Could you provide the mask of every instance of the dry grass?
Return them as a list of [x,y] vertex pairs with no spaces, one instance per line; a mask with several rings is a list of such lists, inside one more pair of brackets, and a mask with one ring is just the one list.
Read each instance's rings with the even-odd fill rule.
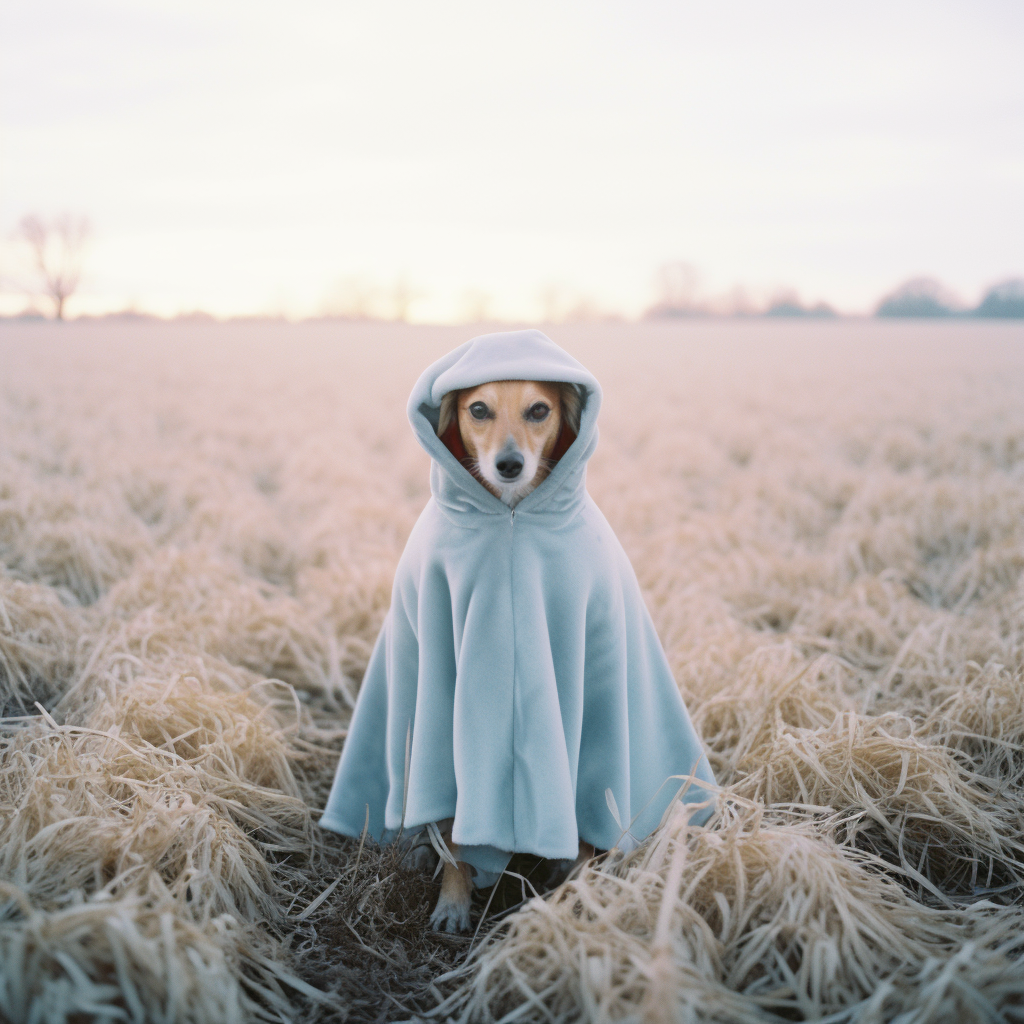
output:
[[341,840],[316,828],[363,667],[387,605],[394,564],[427,493],[426,462],[404,420],[404,400],[418,371],[467,332],[366,326],[6,326],[0,341],[0,796],[0,1015],[13,1021],[484,1020],[1024,1021],[1024,329],[1010,325],[694,324],[573,328],[551,332],[605,382],[606,404],[590,487],[631,556],[674,669],[723,787],[712,826],[695,830],[679,814],[629,857],[611,854],[571,881],[484,926],[476,943],[425,931],[437,885],[390,850]]

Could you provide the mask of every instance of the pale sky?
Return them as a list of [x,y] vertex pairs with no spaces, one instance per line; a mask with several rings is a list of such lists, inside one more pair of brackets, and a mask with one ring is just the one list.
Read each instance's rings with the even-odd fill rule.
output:
[[95,227],[82,289],[70,312],[132,307],[167,315],[200,308],[222,315],[256,313],[314,314],[364,293],[382,302],[404,281],[412,320],[458,320],[484,300],[491,314],[531,321],[543,312],[542,295],[634,316],[655,298],[655,273],[668,260],[695,265],[707,295],[743,285],[757,298],[789,285],[806,301],[826,300],[846,312],[867,312],[884,292],[910,276],[935,275],[970,302],[991,282],[1024,273],[1024,8],[1019,0],[808,2],[562,2],[235,2],[231,0],[8,0],[0,14],[0,221],[7,281],[20,273],[9,236],[24,213],[70,211],[88,215]]

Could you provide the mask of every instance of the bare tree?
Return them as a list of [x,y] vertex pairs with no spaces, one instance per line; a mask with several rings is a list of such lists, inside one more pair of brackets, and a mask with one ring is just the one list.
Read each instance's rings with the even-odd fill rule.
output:
[[91,233],[90,224],[86,218],[64,213],[47,222],[36,215],[28,215],[20,222],[19,233],[32,249],[36,267],[42,278],[44,291],[54,302],[56,319],[63,319],[65,302],[77,289],[81,275],[81,264],[85,245]]
[[579,294],[571,307],[567,309],[563,315],[564,322],[573,323],[591,323],[600,321],[608,318],[602,311],[593,297],[585,294]]
[[658,301],[647,313],[653,316],[687,316],[702,311],[698,298],[699,292],[699,274],[691,264],[681,261],[662,264],[657,273],[656,282]]
[[542,286],[539,293],[539,300],[542,312],[542,322],[552,324],[558,322],[564,318],[566,309],[572,305],[573,297],[563,285],[557,282],[549,281]]
[[326,315],[355,320],[366,320],[374,318],[381,290],[371,282],[359,276],[347,276],[337,281],[329,290],[323,302],[323,311]]
[[411,306],[425,295],[422,291],[413,287],[406,275],[402,274],[394,285],[391,295],[394,310],[393,319],[400,322],[407,322],[408,320]]

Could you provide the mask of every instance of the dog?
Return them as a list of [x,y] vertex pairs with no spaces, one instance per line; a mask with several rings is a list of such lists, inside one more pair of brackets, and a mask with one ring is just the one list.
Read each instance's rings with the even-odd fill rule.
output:
[[[406,832],[415,841],[403,859],[443,858],[443,889],[431,919],[434,929],[455,932],[468,928],[472,885],[500,868],[510,854],[539,854],[558,867],[580,863],[597,850],[632,848],[654,832],[675,799],[702,804],[693,813],[708,821],[714,778],[624,549],[586,488],[587,464],[597,446],[602,389],[594,374],[538,330],[482,334],[428,365],[414,385],[406,408],[416,439],[431,458],[431,492],[396,567],[391,604],[373,646],[320,825],[342,835],[385,842]],[[698,783],[677,791],[670,781],[685,777]]]
[[437,434],[486,489],[512,508],[542,483],[579,431],[582,396],[577,385],[559,382],[506,380],[492,382],[446,394],[442,400]]
[[[512,508],[541,484],[578,434],[583,398],[578,385],[561,382],[507,380],[490,382],[444,395],[436,433],[485,488]],[[433,929],[452,933],[468,931],[472,884],[472,868],[458,859],[460,847],[451,840],[452,819],[436,823],[443,847],[444,866],[441,893],[430,919]],[[568,866],[571,872],[595,855],[594,846],[580,839],[577,859]]]

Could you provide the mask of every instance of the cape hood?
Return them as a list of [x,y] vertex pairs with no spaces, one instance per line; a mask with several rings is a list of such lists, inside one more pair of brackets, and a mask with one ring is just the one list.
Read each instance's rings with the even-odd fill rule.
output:
[[[586,489],[586,465],[597,445],[601,387],[586,369],[539,330],[487,334],[465,343],[427,368],[414,386],[407,409],[416,437],[431,457],[431,497],[411,533],[397,568],[391,605],[371,656],[321,825],[351,837],[361,835],[368,812],[369,834],[379,841],[442,819],[454,817],[453,840],[462,847],[462,857],[484,874],[501,870],[510,852],[524,852],[555,859],[576,858],[579,836],[600,849],[631,846],[655,829],[684,782],[673,776],[690,776],[714,784],[710,767],[680,696],[627,556]],[[579,434],[545,480],[512,510],[475,479],[436,435],[441,401],[446,392],[497,380],[538,380],[576,383],[585,391]],[[706,800],[710,794],[695,783],[683,794],[686,801]]]

